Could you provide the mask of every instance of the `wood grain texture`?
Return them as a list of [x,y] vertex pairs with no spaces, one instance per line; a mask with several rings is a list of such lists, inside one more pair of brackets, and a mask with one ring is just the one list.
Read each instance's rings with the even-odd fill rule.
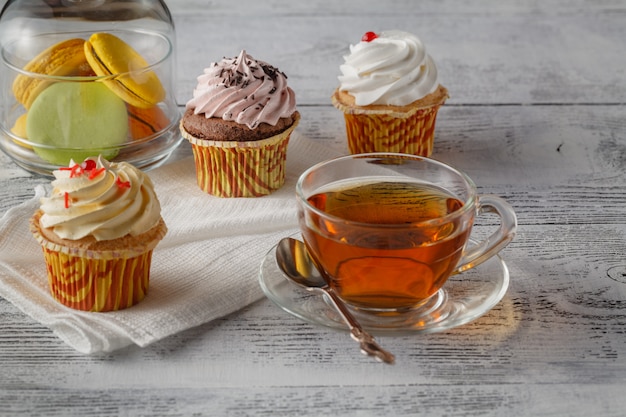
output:
[[350,44],[357,43],[364,32],[372,30],[402,29],[418,33],[438,65],[441,81],[450,91],[450,103],[472,104],[587,103],[623,103],[626,96],[626,74],[618,68],[626,68],[626,57],[619,39],[626,38],[624,19],[626,5],[618,1],[603,3],[558,1],[545,5],[535,2],[503,2],[491,1],[461,5],[459,1],[395,2],[312,2],[297,5],[283,1],[257,6],[246,2],[242,9],[255,10],[255,14],[236,15],[227,7],[218,3],[201,7],[202,14],[190,7],[180,11],[174,4],[176,26],[187,30],[178,30],[178,45],[192,53],[180,54],[178,70],[181,76],[177,99],[183,104],[190,96],[197,74],[212,61],[235,55],[243,48],[256,57],[273,63],[286,73],[302,104],[329,105],[329,98],[337,84],[338,67]]
[[[464,2],[459,0],[336,1],[332,0],[239,2],[237,8],[226,2],[168,0],[178,34],[178,104],[184,106],[203,67],[225,55],[236,55],[242,48],[286,72],[298,98],[301,115],[299,133],[346,152],[343,117],[329,102],[342,56],[364,31],[397,28],[417,33],[433,54],[451,98],[439,113],[434,157],[468,172],[482,193],[498,194],[513,204],[519,219],[518,236],[503,252],[512,280],[505,298],[485,316],[467,325],[438,334],[378,338],[382,345],[397,354],[397,366],[385,366],[360,355],[354,342],[344,333],[317,327],[295,319],[264,299],[234,314],[181,333],[142,349],[133,346],[111,354],[84,356],[70,349],[45,327],[29,318],[4,299],[0,299],[0,415],[93,416],[297,416],[416,416],[624,416],[626,407],[626,110],[625,2],[614,0],[497,1]],[[0,214],[33,196],[33,188],[49,180],[27,174],[0,153]],[[484,235],[494,228],[492,217],[480,217],[474,233]],[[190,149],[184,142],[173,158],[190,157]]]

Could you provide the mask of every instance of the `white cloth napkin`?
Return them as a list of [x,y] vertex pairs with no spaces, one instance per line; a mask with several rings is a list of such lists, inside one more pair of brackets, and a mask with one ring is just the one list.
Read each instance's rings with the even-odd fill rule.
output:
[[39,200],[46,192],[46,187],[38,186],[32,199],[7,211],[0,221],[0,296],[5,298],[35,320],[50,328],[61,339],[78,351],[84,353],[109,352],[133,344],[143,347],[173,334],[227,315],[263,297],[258,281],[259,267],[263,257],[280,238],[298,231],[294,189],[297,178],[307,168],[320,161],[338,156],[338,152],[294,132],[289,143],[285,185],[273,194],[258,198],[222,199],[203,193],[196,184],[194,163],[192,157],[149,171],[162,206],[162,215],[168,227],[168,233],[156,248],[153,254],[149,292],[144,300],[131,308],[117,312],[95,313],[77,311],[59,304],[50,296],[41,247],[29,232],[28,221],[39,205]]

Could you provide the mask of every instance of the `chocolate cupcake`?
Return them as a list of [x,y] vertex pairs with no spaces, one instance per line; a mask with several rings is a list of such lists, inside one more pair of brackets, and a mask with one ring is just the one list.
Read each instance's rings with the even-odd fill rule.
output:
[[282,186],[285,180],[286,151],[291,133],[298,124],[300,116],[296,109],[295,94],[287,84],[287,76],[271,65],[255,59],[244,51],[234,58],[226,58],[211,64],[197,80],[192,99],[188,101],[185,113],[181,121],[181,134],[192,144],[198,184],[202,190],[212,195],[222,197],[256,197],[269,194]]

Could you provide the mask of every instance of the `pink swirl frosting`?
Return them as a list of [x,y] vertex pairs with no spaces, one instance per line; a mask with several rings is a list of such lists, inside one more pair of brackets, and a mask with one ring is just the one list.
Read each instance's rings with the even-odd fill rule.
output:
[[204,73],[197,78],[198,83],[193,92],[193,98],[187,102],[186,109],[193,109],[195,114],[205,114],[208,119],[214,117],[247,125],[252,130],[262,123],[267,123],[274,126],[280,118],[290,117],[296,111],[295,94],[291,88],[287,86],[287,76],[276,68],[262,61],[255,59],[242,50],[237,58],[225,58],[218,62],[213,62],[209,68],[204,69]]

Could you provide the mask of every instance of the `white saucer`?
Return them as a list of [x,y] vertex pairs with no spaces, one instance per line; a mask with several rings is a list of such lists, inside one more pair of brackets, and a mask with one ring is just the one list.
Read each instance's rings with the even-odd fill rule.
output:
[[[351,311],[365,329],[373,333],[384,334],[431,333],[450,329],[465,324],[478,318],[494,307],[503,297],[509,285],[509,274],[507,266],[500,256],[494,256],[482,264],[460,274],[451,276],[442,289],[428,300],[426,304],[414,310],[393,315],[377,315],[350,307]],[[261,287],[268,298],[283,310],[307,322],[336,329],[348,330],[348,328],[331,304],[326,301],[326,297],[308,291],[304,288],[290,281],[279,268],[275,258],[276,245],[266,255],[261,265],[259,279]]]

